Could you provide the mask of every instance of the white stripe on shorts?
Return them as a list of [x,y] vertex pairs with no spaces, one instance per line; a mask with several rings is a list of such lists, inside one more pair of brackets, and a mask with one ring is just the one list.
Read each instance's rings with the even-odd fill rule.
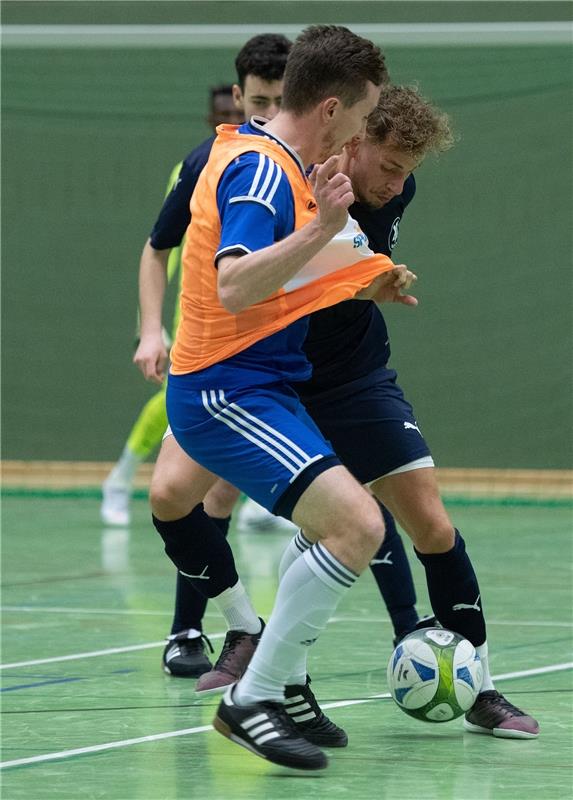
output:
[[[210,415],[222,422],[271,455],[295,476],[316,459],[311,457],[303,451],[294,443],[282,434],[236,405],[227,403],[223,393],[220,389],[218,402],[215,390],[206,391],[201,390],[203,405]],[[302,454],[303,460],[290,451],[276,438],[281,439],[294,449]],[[263,427],[270,432],[270,436],[259,428]],[[241,414],[249,418],[253,423],[243,418]]]
[[381,478],[423,468],[430,468],[435,466],[432,456],[424,456],[399,467],[374,479],[365,485],[370,486]]
[[[280,432],[273,428],[268,424],[252,415],[244,409],[234,403],[227,403],[223,390],[219,390],[219,398],[222,403],[241,414],[249,421],[274,435],[302,457],[305,461],[311,457],[294,442]],[[299,462],[301,466],[304,462]]]

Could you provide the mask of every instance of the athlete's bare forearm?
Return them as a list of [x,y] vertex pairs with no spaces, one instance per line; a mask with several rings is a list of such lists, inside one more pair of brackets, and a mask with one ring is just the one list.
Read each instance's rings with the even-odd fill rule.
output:
[[354,200],[349,177],[338,171],[339,157],[335,155],[314,169],[311,178],[318,207],[318,214],[312,221],[275,244],[244,256],[235,257],[229,256],[221,258],[218,264],[218,291],[221,304],[232,313],[237,313],[268,297],[281,288],[343,228],[348,216],[347,210]]
[[170,250],[155,250],[148,240],[145,245],[141,257],[139,275],[139,297],[141,320],[141,336],[161,334],[162,322],[162,311],[167,281],[167,266]]
[[144,247],[140,261],[139,282],[140,322],[140,341],[133,360],[147,379],[159,383],[163,382],[168,355],[163,339],[162,330],[162,310],[167,282],[167,266],[170,250],[155,250],[148,240]]
[[314,256],[329,242],[333,234],[323,229],[318,221],[314,220],[281,241],[261,250],[242,256],[225,256],[218,262],[218,288],[219,298],[223,306],[232,313],[237,313],[270,296],[281,288]]

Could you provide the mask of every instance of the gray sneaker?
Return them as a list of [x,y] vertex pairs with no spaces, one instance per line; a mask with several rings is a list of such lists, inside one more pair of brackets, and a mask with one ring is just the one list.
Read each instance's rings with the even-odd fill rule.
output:
[[238,681],[245,671],[259,642],[265,624],[261,618],[261,631],[255,635],[240,631],[228,631],[220,655],[212,669],[200,676],[194,691],[198,694],[209,694],[222,693],[230,685]]
[[539,731],[539,725],[537,721],[515,706],[496,690],[488,690],[480,693],[473,707],[466,713],[464,721],[464,728],[473,733],[487,734],[503,738],[537,738]]

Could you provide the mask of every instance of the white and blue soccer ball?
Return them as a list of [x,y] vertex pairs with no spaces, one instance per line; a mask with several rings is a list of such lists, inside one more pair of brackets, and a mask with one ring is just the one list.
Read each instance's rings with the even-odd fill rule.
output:
[[418,719],[430,722],[445,722],[459,717],[473,706],[483,682],[483,668],[476,650],[470,642],[452,631],[440,628],[428,628],[418,630],[404,638],[393,651],[388,665],[387,676],[391,695],[399,707],[406,713]]

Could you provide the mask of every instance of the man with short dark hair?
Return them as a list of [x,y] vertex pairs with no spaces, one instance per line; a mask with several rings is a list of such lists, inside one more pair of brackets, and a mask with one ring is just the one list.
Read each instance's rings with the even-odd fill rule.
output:
[[210,111],[207,118],[207,122],[214,131],[219,124],[240,124],[243,120],[243,114],[235,99],[232,85],[222,85],[210,88]]

